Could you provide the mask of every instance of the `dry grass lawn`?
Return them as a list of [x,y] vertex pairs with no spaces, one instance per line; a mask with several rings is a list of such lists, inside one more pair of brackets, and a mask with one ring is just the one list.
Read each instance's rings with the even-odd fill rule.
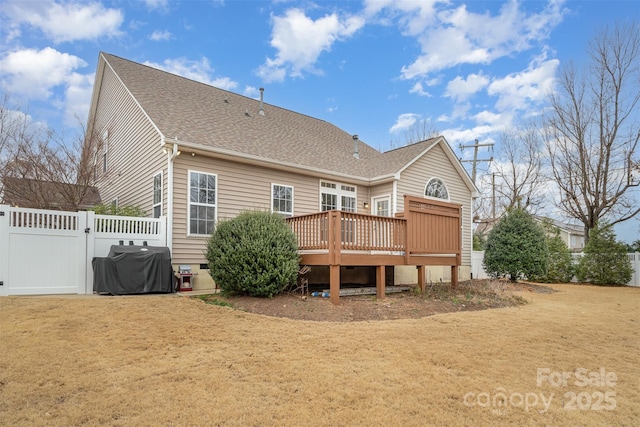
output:
[[637,426],[640,415],[640,289],[555,285],[559,292],[551,294],[523,293],[529,304],[517,307],[443,314],[417,319],[338,323],[302,321],[261,316],[174,295],[117,297],[0,297],[0,426],[40,425],[187,426],[301,426],[550,425]]

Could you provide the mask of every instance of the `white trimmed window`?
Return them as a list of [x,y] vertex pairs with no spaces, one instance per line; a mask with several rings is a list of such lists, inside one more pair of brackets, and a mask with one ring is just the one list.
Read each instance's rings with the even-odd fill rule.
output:
[[188,205],[189,213],[189,235],[210,235],[215,225],[217,214],[217,205],[216,201],[217,189],[217,175],[199,172],[189,171],[189,201]]
[[341,210],[351,212],[357,212],[357,200],[356,187],[348,185],[323,181],[320,182],[321,203],[321,211],[336,210]]
[[442,180],[438,178],[432,178],[427,184],[425,190],[425,196],[430,197],[447,200],[449,200],[449,195],[446,186]]
[[98,165],[97,167],[98,161],[98,153],[97,148],[94,148],[93,155],[93,177],[94,183],[97,182],[98,178]]
[[293,216],[293,187],[284,185],[276,184],[272,184],[272,212],[281,214],[285,216]]
[[153,218],[159,218],[162,214],[162,184],[163,186],[162,171],[153,176]]
[[109,135],[108,130],[103,131],[102,141],[103,145],[102,164],[102,173],[106,173],[108,166],[108,155]]

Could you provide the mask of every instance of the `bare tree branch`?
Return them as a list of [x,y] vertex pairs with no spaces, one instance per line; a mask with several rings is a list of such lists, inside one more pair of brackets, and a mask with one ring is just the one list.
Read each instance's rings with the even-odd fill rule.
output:
[[589,44],[591,63],[586,73],[580,75],[572,64],[562,71],[558,83],[559,91],[551,95],[550,100],[552,108],[546,123],[547,137],[546,146],[554,179],[561,190],[560,208],[571,217],[577,219],[584,224],[587,240],[590,231],[603,219],[611,225],[625,221],[640,213],[640,207],[629,191],[640,184],[639,180],[633,176],[634,165],[638,162],[638,144],[640,140],[638,109],[640,98],[640,25],[635,23],[602,30]]
[[496,190],[501,200],[500,206],[501,210],[507,210],[517,206],[528,210],[534,214],[541,208],[545,197],[543,191],[544,179],[542,172],[543,155],[542,153],[543,141],[536,127],[532,124],[520,129],[511,129],[502,133],[500,148],[498,159],[494,164],[497,180]]
[[441,135],[437,128],[433,125],[429,119],[423,119],[413,123],[413,125],[404,130],[404,141],[390,141],[389,145],[391,149],[402,147],[423,141]]
[[98,203],[97,191],[92,185],[95,165],[91,153],[100,148],[103,143],[96,135],[90,135],[81,126],[81,136],[69,141],[34,122],[18,108],[9,106],[9,98],[5,96],[0,107],[0,178],[3,202],[36,208],[76,210],[89,204]]

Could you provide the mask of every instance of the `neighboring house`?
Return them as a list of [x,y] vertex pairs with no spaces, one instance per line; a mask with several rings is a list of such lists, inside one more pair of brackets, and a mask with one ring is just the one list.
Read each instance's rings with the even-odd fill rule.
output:
[[[535,221],[541,224],[546,219],[552,222],[550,223],[559,230],[560,236],[570,250],[579,252],[583,250],[585,243],[584,227],[577,225],[573,225],[557,220],[540,216],[534,216]],[[487,220],[483,221],[478,221],[476,228],[476,232],[486,237],[488,236],[494,225],[491,220]]]
[[[168,238],[174,265],[188,264],[196,274],[195,289],[213,288],[204,254],[207,238],[218,221],[233,218],[243,210],[266,209],[289,217],[333,210],[388,216],[394,216],[404,210],[404,195],[447,201],[462,207],[462,249],[459,276],[463,280],[470,276],[472,240],[471,198],[478,196],[477,189],[445,139],[438,137],[397,149],[382,153],[328,122],[265,103],[262,91],[259,101],[101,52],[97,69],[87,130],[98,132],[104,142],[103,149],[95,153],[99,166],[95,181],[104,202],[116,200],[122,205],[136,205],[156,216],[166,216],[169,229]],[[401,269],[395,271],[397,281],[415,281],[416,268],[406,268],[407,279],[403,279]]]
[[84,186],[66,183],[43,181],[25,178],[4,177],[2,181],[2,190],[0,196],[0,200],[2,204],[18,207],[71,211],[86,210],[101,203],[99,191],[96,187]]
[[560,231],[560,236],[570,250],[579,252],[582,251],[585,245],[585,241],[584,226],[568,224],[561,221],[549,218],[535,216],[535,219],[540,223],[546,219],[547,219]]

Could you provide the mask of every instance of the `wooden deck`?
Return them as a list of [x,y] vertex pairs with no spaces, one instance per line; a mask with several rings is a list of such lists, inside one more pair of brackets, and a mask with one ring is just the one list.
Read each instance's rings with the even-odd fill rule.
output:
[[397,214],[395,218],[339,211],[329,211],[287,218],[287,222],[297,236],[302,265],[316,265],[329,266],[330,276],[330,298],[332,303],[339,304],[340,282],[340,266],[376,266],[376,286],[378,298],[385,298],[385,266],[414,265],[418,267],[418,283],[424,290],[425,280],[425,266],[432,265],[451,266],[452,286],[456,287],[458,279],[458,267],[461,263],[461,227],[462,209],[461,205],[409,196],[404,196],[405,211]]

